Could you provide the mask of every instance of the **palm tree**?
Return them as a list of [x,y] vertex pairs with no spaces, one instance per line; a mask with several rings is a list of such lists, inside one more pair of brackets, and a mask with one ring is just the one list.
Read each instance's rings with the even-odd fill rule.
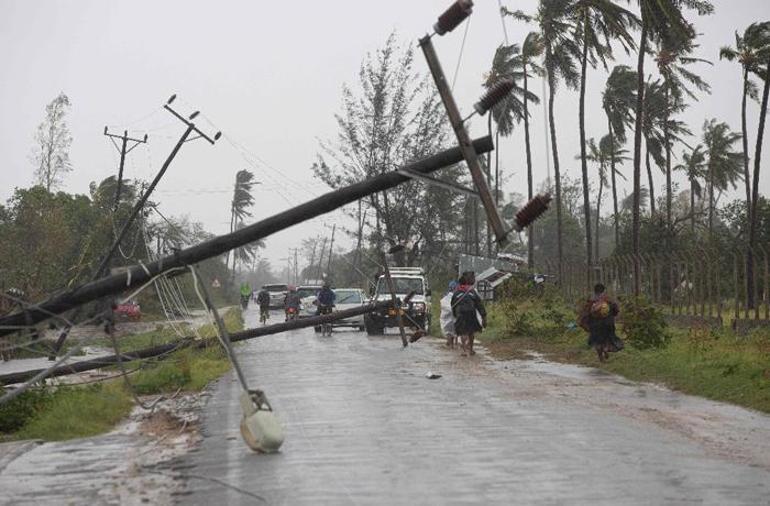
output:
[[618,149],[618,144],[623,145],[626,141],[626,129],[630,124],[633,117],[631,112],[634,108],[636,89],[636,72],[624,65],[619,65],[614,67],[607,80],[603,92],[602,103],[608,125],[608,133],[607,137],[610,143],[610,168],[613,199],[615,242],[616,248],[620,241],[618,203],[615,173],[616,153]]
[[749,170],[748,141],[748,136],[746,110],[747,98],[758,101],[758,89],[756,83],[751,78],[751,73],[761,73],[760,69],[763,62],[763,53],[767,51],[770,41],[763,38],[763,33],[768,29],[761,26],[769,24],[765,23],[753,23],[747,28],[742,36],[735,32],[735,47],[725,46],[720,49],[719,58],[731,61],[737,61],[741,66],[743,78],[743,85],[741,105],[741,126],[743,150],[744,176],[748,221],[751,222],[752,193],[751,188],[751,178]]
[[[510,94],[506,99],[496,105],[491,114],[497,124],[498,132],[504,136],[510,135],[513,130],[513,121],[519,122],[524,121],[526,159],[527,157],[528,198],[533,199],[533,182],[528,107],[529,101],[539,105],[539,97],[529,91],[528,81],[530,74],[537,75],[542,75],[543,70],[536,60],[542,55],[543,49],[539,36],[537,32],[530,32],[526,37],[520,49],[516,43],[510,46],[501,46],[497,49],[491,69],[484,86],[489,87],[500,79],[507,78],[512,79],[515,85]],[[534,238],[532,224],[528,229],[528,268],[534,268]],[[518,86],[518,79],[522,79],[523,87]]]
[[537,12],[533,17],[520,11],[511,12],[503,7],[502,13],[527,22],[535,22],[538,26],[544,52],[544,66],[549,89],[548,106],[548,117],[554,166],[554,175],[556,199],[557,237],[557,257],[559,280],[563,274],[562,211],[561,179],[554,111],[554,102],[557,85],[560,80],[564,80],[568,87],[575,89],[579,84],[579,76],[575,63],[580,54],[580,48],[572,36],[575,31],[575,22],[566,15],[573,0],[540,0]]
[[684,108],[683,99],[685,95],[693,100],[697,100],[695,93],[691,90],[691,86],[702,92],[710,93],[710,86],[699,76],[686,67],[695,63],[712,63],[706,60],[689,56],[697,47],[692,39],[688,38],[684,39],[666,37],[660,42],[655,59],[660,73],[663,79],[663,90],[666,107],[663,125],[663,147],[665,151],[666,195],[666,224],[670,231],[672,223],[672,210],[671,155],[672,141],[668,127],[669,123],[670,113]]
[[[633,185],[633,193],[634,199],[632,225],[632,251],[638,257],[640,250],[639,238],[640,230],[640,201],[641,180],[640,176],[641,160],[642,126],[642,114],[644,99],[644,62],[648,47],[649,40],[659,40],[663,37],[678,37],[684,39],[694,39],[695,32],[693,26],[686,21],[682,8],[695,9],[700,15],[707,14],[713,12],[713,7],[707,0],[638,0],[641,12],[641,29],[638,47],[637,74],[637,95],[634,146]],[[634,291],[638,296],[641,286],[640,267],[636,261],[634,267]]]
[[[237,230],[244,219],[251,216],[249,209],[254,203],[254,198],[252,194],[252,188],[256,183],[253,173],[245,169],[237,172],[234,185],[233,196],[231,203],[231,213],[230,232]],[[249,255],[245,252],[241,252],[233,251],[232,258],[233,259],[232,272],[234,278],[236,263],[239,258],[244,259]]]
[[700,200],[702,197],[702,187],[699,181],[706,175],[706,165],[705,154],[703,146],[699,144],[688,153],[683,153],[682,158],[683,162],[675,167],[674,170],[685,172],[690,185],[690,210],[691,232],[694,237],[695,234],[695,201],[696,195]]
[[733,145],[740,140],[741,135],[731,131],[728,125],[723,122],[717,123],[716,119],[704,121],[703,130],[704,155],[706,162],[707,185],[709,202],[708,228],[710,237],[713,229],[713,218],[715,205],[714,190],[725,191],[729,185],[736,186],[736,182],[742,178],[742,153],[733,150]]
[[[763,22],[750,25],[741,37],[736,33],[736,49],[725,47],[720,50],[720,58],[725,58],[731,61],[736,58],[742,65],[743,73],[742,120],[744,175],[747,197],[747,215],[749,223],[749,247],[747,251],[746,266],[746,275],[747,303],[748,307],[754,307],[753,249],[756,245],[756,239],[757,219],[754,215],[758,201],[758,186],[760,170],[761,149],[764,135],[764,128],[768,103],[768,94],[770,90],[770,22]],[[747,95],[757,101],[757,91],[756,87],[749,77],[750,73],[757,75],[764,81],[763,91],[755,153],[753,180],[749,180],[748,140],[746,122],[746,99]]]
[[[675,141],[684,143],[683,137],[692,135],[688,127],[673,116],[683,111],[686,107],[685,103],[679,98],[667,95],[664,84],[660,80],[648,81],[645,87],[645,98],[643,108],[643,114],[642,129],[645,142],[645,161],[648,178],[651,216],[656,214],[656,204],[651,159],[665,174],[667,159],[665,155],[666,145]],[[670,181],[669,175],[666,181]]]
[[587,68],[589,63],[593,69],[600,61],[607,68],[606,60],[612,56],[611,39],[619,40],[627,53],[635,46],[629,30],[639,25],[638,17],[610,0],[578,0],[570,6],[568,15],[577,20],[575,27],[575,37],[580,41],[581,49],[580,58],[581,72],[580,76],[579,109],[580,158],[581,162],[586,240],[586,254],[589,282],[592,262],[592,244],[590,220],[590,209],[585,126],[585,92]]
[[[614,212],[617,214],[617,195],[614,183],[615,179],[615,173],[625,179],[621,173],[616,171],[614,162],[621,163],[628,159],[625,155],[628,151],[624,149],[617,149],[610,135],[606,135],[601,138],[598,147],[592,137],[588,142],[588,151],[586,154],[586,160],[597,164],[598,172],[599,188],[597,198],[595,221],[596,240],[595,243],[595,258],[599,260],[599,229],[601,206],[604,188],[608,183],[608,171],[612,171]],[[579,159],[582,157],[582,153],[575,158]]]

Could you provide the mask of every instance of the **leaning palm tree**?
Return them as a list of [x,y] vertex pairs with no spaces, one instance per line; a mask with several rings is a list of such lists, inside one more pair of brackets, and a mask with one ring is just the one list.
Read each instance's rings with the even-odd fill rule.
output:
[[[746,266],[746,277],[747,303],[748,307],[754,307],[753,252],[756,242],[757,219],[754,215],[758,201],[758,186],[760,170],[761,147],[763,142],[764,128],[770,90],[770,22],[764,22],[751,24],[740,38],[736,31],[736,48],[725,47],[720,50],[720,58],[725,58],[731,61],[736,58],[741,64],[743,72],[742,122],[744,175],[747,198],[747,215],[749,223],[749,247],[747,251]],[[758,132],[756,142],[753,179],[749,179],[748,135],[746,123],[746,99],[747,95],[756,100],[757,90],[750,78],[750,74],[758,75],[764,82]]]
[[633,119],[632,113],[636,99],[636,72],[624,65],[619,65],[614,67],[606,82],[602,97],[602,106],[607,118],[608,130],[607,138],[610,144],[610,168],[613,199],[615,242],[616,248],[620,241],[617,190],[615,174],[616,153],[626,141],[626,128],[630,126]]
[[512,12],[502,8],[503,15],[509,15],[519,20],[537,23],[544,54],[544,66],[549,89],[548,104],[548,120],[551,138],[551,146],[553,157],[556,200],[557,236],[557,258],[559,279],[563,277],[562,206],[561,179],[554,111],[554,101],[558,82],[563,80],[569,88],[576,89],[579,84],[579,74],[575,65],[580,55],[580,47],[572,36],[575,30],[574,20],[566,16],[573,0],[540,0],[536,14],[531,16],[519,11]]
[[630,31],[640,23],[634,14],[610,0],[577,0],[568,8],[568,16],[577,20],[575,27],[575,38],[579,41],[581,48],[580,57],[579,114],[580,156],[582,175],[586,246],[586,255],[589,279],[592,262],[592,244],[590,220],[590,208],[585,126],[585,94],[587,69],[589,65],[594,69],[600,61],[607,69],[607,59],[612,57],[612,40],[619,41],[627,53],[635,46]]
[[[645,87],[645,98],[643,108],[642,132],[645,143],[645,162],[648,179],[651,215],[656,215],[656,204],[654,183],[651,159],[665,174],[667,165],[666,146],[676,142],[684,143],[684,137],[692,135],[686,124],[674,117],[685,110],[686,105],[681,99],[673,98],[667,95],[664,84],[660,80],[648,81]],[[667,175],[667,183],[671,176]],[[671,192],[668,186],[666,192]]]
[[671,177],[671,156],[672,140],[668,126],[670,113],[684,107],[684,97],[686,96],[693,100],[698,100],[692,87],[701,92],[710,93],[710,86],[699,75],[688,69],[691,64],[702,63],[712,64],[707,60],[691,56],[697,46],[692,38],[666,37],[660,40],[655,58],[659,72],[663,81],[663,87],[664,99],[667,106],[663,123],[663,148],[665,152],[666,194],[666,224],[670,231],[672,224],[672,209],[673,195]]
[[707,185],[709,204],[708,227],[710,237],[713,230],[713,219],[715,206],[714,193],[715,189],[721,192],[725,190],[730,186],[736,187],[736,182],[742,178],[742,153],[733,150],[733,145],[740,140],[741,135],[731,131],[728,125],[722,121],[718,123],[716,119],[704,121],[703,130],[703,139],[707,178]]
[[[533,198],[533,182],[529,122],[530,117],[529,108],[529,102],[539,105],[539,98],[529,90],[529,78],[533,75],[542,75],[542,67],[535,61],[544,52],[537,32],[530,32],[525,39],[520,50],[517,44],[509,46],[500,46],[496,51],[491,70],[484,84],[488,88],[501,79],[511,79],[514,83],[514,87],[509,95],[494,107],[490,116],[497,125],[498,133],[507,136],[513,132],[513,122],[520,123],[523,119],[525,134],[525,146],[527,162],[528,194],[529,201]],[[528,264],[529,268],[534,268],[534,245],[532,224],[528,228]],[[524,86],[519,87],[519,79]]]
[[[254,203],[254,198],[252,194],[252,188],[256,183],[253,173],[245,169],[237,172],[234,185],[233,196],[231,203],[231,214],[230,231],[231,233],[237,229],[244,219],[251,216],[249,209]],[[233,276],[234,276],[236,264],[238,259],[238,254],[233,251],[232,258],[233,262],[232,269]]]
[[737,61],[741,66],[743,82],[741,105],[741,127],[743,150],[744,176],[748,221],[751,222],[752,193],[751,188],[751,178],[749,170],[748,139],[747,121],[746,112],[747,98],[758,101],[758,89],[756,84],[751,78],[753,73],[761,72],[761,67],[764,62],[763,52],[767,52],[767,48],[770,44],[770,40],[765,40],[763,26],[769,23],[753,23],[745,30],[742,36],[735,32],[735,47],[725,46],[720,49],[719,58],[731,61]]
[[693,148],[689,153],[685,152],[682,156],[682,163],[673,168],[676,171],[681,171],[685,173],[690,185],[690,214],[691,232],[694,237],[695,233],[695,198],[702,199],[702,186],[700,182],[706,174],[706,163],[705,154],[703,146],[699,144]]
[[[638,47],[637,74],[637,95],[634,146],[633,181],[633,194],[634,200],[632,224],[632,251],[638,257],[640,250],[640,214],[641,180],[640,176],[641,162],[642,126],[642,116],[645,80],[644,63],[648,48],[648,42],[658,40],[665,36],[693,39],[695,35],[695,31],[691,24],[684,18],[683,8],[694,9],[700,14],[708,14],[713,11],[713,7],[707,0],[639,0],[641,15],[641,29]],[[638,294],[641,286],[640,271],[639,265],[635,262],[634,271],[634,293]]]

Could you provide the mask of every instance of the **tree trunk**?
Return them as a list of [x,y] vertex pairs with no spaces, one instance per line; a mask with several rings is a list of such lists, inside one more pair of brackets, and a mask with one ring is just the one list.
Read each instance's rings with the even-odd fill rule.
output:
[[650,214],[652,218],[656,215],[654,184],[651,167],[650,159],[650,155],[648,147],[648,143],[649,142],[645,141],[645,158],[646,168],[648,179],[649,190],[650,210]]
[[[587,66],[588,38],[584,33],[581,61],[581,74],[579,104],[579,123],[580,145],[581,163],[583,194],[583,207],[585,222],[586,254],[586,286],[591,285],[592,247],[590,210],[588,174],[586,152],[585,123],[585,91]],[[587,23],[587,13],[584,17],[583,24]]]
[[[527,96],[528,94],[528,82],[527,69],[525,64],[524,69],[523,83],[524,85],[524,97],[523,102],[524,112],[525,146],[527,166],[528,196],[528,200],[533,199],[533,182],[532,165],[530,141],[528,102]],[[528,265],[529,269],[534,269],[534,229],[532,224],[528,228]]]
[[[597,198],[596,215],[595,238],[594,237],[595,249],[595,253],[594,258],[598,263],[599,259],[599,239],[600,235],[599,231],[600,223],[600,215],[601,205],[603,190],[603,178],[600,173],[599,182],[599,190]],[[602,166],[601,170],[603,171],[604,167]]]
[[[752,203],[751,184],[749,166],[746,109],[749,77],[748,74],[748,68],[745,64],[743,67],[743,88],[741,106],[741,118],[744,176],[746,199],[746,212],[747,222],[751,228],[752,218]],[[746,259],[746,286],[747,292],[746,297],[748,308],[754,308],[753,269],[753,253],[749,247]]]
[[[561,190],[560,171],[556,132],[554,117],[554,104],[555,88],[554,77],[552,73],[548,70],[549,99],[548,108],[549,122],[551,137],[551,144],[553,156],[556,200],[557,232],[557,255],[559,282],[563,282],[563,255],[562,232],[562,205]],[[546,57],[547,61],[551,59],[550,45],[546,47]]]
[[666,111],[664,121],[664,138],[666,162],[666,234],[667,242],[672,226],[672,206],[673,198],[672,193],[671,162],[671,154],[670,137],[668,125],[668,108],[670,98],[668,84],[666,84],[665,91]]
[[632,236],[632,251],[635,256],[634,265],[634,294],[638,296],[640,292],[640,267],[637,259],[640,252],[640,191],[642,128],[642,118],[644,94],[644,61],[647,43],[647,22],[644,10],[642,10],[642,25],[638,52],[637,75],[637,97],[635,127],[634,150],[633,183]]
[[695,185],[694,180],[690,180],[690,210],[691,218],[690,216],[691,226],[691,232],[694,239],[695,233]]
[[[486,238],[487,256],[488,258],[492,257],[492,250],[491,231],[489,221],[485,219],[486,229]],[[492,188],[491,181],[491,152],[488,152],[487,155],[486,173],[487,177],[487,184],[488,188]],[[492,111],[489,111],[488,116],[488,135],[492,138]]]
[[[759,122],[757,134],[752,185],[751,220],[749,228],[749,257],[752,267],[752,275],[753,273],[753,255],[751,255],[752,250],[756,245],[756,237],[758,217],[759,183],[762,144],[767,113],[768,102],[768,98],[770,94],[770,57],[766,63],[766,72],[761,105]],[[753,285],[748,293],[752,308],[754,302],[753,291]]]
[[615,167],[615,146],[614,135],[611,120],[609,114],[607,114],[608,122],[608,130],[610,138],[610,162],[611,180],[613,200],[613,216],[615,239],[615,250],[618,246],[620,237],[619,230],[619,217],[616,180]]
[[713,226],[714,202],[714,197],[713,192],[714,188],[713,181],[713,170],[710,163],[708,169],[708,195],[709,203],[708,226],[709,240],[712,240]]

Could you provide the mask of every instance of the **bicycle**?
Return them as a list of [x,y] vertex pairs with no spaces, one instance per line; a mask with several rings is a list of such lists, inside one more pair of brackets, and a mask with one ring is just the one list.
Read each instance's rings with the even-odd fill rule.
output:
[[260,308],[260,323],[265,324],[266,324],[268,320],[270,315],[269,312],[269,307],[265,306]]
[[[321,336],[331,336],[333,332],[332,322],[327,322],[321,325]],[[321,306],[319,309],[319,314],[324,315],[331,314],[334,306]]]

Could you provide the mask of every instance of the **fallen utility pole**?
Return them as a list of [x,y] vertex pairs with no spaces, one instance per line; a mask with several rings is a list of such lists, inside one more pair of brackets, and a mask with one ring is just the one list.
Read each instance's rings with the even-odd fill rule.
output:
[[[59,366],[51,370],[47,377],[56,377],[93,370],[118,364],[120,360],[124,362],[160,357],[186,347],[203,348],[215,345],[216,337],[198,341],[192,337],[187,337],[177,341],[140,350],[86,360]],[[230,342],[237,342],[297,329],[316,326],[368,313],[390,307],[392,303],[388,300],[324,315],[292,320],[287,322],[230,333]],[[10,385],[28,381],[47,369],[37,369],[0,375],[0,385]]]
[[[191,265],[268,236],[302,222],[332,211],[374,193],[392,188],[410,179],[394,170],[331,192],[231,233],[220,236],[183,250],[179,250],[170,255],[148,264],[131,266],[123,273],[111,275],[85,284],[29,307],[22,311],[0,318],[0,336],[9,334],[18,330],[102,297],[119,293],[141,286],[169,269]],[[401,167],[420,173],[430,173],[459,162],[463,156],[461,149],[456,147]],[[477,153],[484,153],[494,148],[490,135],[474,141],[473,147]]]
[[[122,136],[114,134],[108,132],[108,127],[104,126],[104,135],[108,137],[120,154],[120,158],[116,189],[115,194],[114,211],[117,211],[120,201],[120,197],[122,186],[124,167],[125,158],[127,154],[140,144],[147,143],[148,137],[146,133],[143,139],[135,139],[128,136],[128,131],[125,129]],[[120,139],[121,143],[120,148],[114,139]],[[129,148],[128,146],[129,140],[133,143]]]

